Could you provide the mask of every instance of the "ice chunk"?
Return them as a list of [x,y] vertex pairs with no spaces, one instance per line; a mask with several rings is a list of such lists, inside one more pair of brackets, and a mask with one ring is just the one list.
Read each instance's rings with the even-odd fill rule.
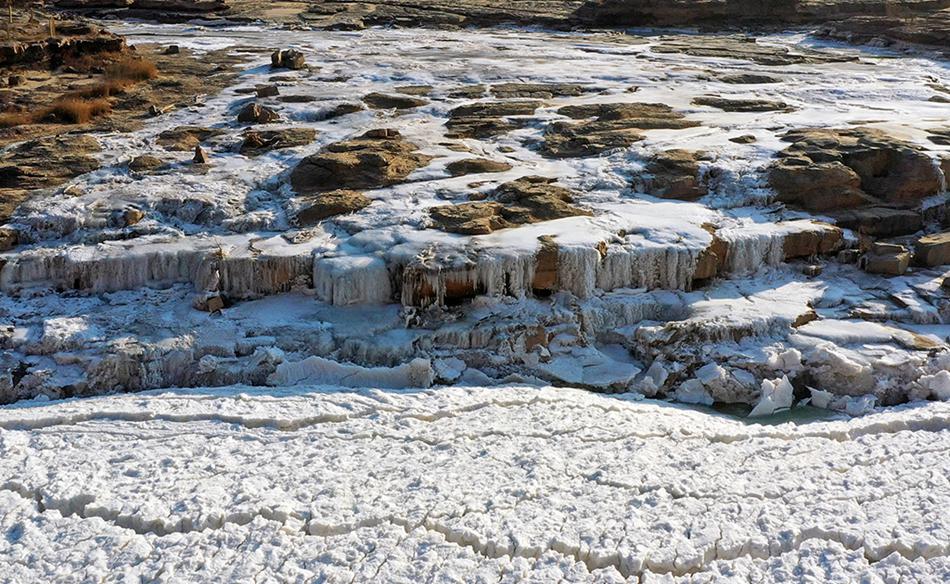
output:
[[761,387],[761,395],[760,400],[749,414],[749,417],[757,417],[770,415],[780,410],[787,409],[791,407],[794,401],[794,389],[786,375],[780,379],[774,380],[763,380]]
[[950,401],[950,371],[944,370],[932,375],[922,376],[918,381],[922,386],[929,390],[934,398],[944,401]]
[[268,384],[277,386],[296,385],[303,383],[326,385],[337,385],[347,387],[373,387],[391,389],[431,386],[434,380],[434,373],[430,361],[426,359],[415,359],[405,364],[390,368],[386,367],[366,367],[333,361],[320,357],[312,356],[301,361],[295,362],[286,361],[277,366],[276,370],[268,379]]

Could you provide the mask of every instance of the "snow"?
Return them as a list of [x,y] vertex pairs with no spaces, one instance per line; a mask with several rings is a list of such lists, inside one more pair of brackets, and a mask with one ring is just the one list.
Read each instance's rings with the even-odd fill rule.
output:
[[948,540],[950,403],[917,403],[876,411],[860,418],[761,425],[626,394],[600,395],[566,388],[482,387],[399,390],[299,386],[285,389],[201,388],[50,402],[25,402],[0,409],[0,531],[0,572],[11,582],[99,580],[172,582],[321,580],[330,582],[571,581],[580,582],[883,581],[944,582],[950,575]]

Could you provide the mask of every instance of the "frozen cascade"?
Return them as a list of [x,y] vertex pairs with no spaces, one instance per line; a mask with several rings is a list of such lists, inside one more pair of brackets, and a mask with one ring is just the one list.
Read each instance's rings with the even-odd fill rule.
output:
[[606,291],[629,287],[642,287],[650,289],[685,290],[691,287],[699,256],[702,250],[684,246],[660,246],[638,247],[625,245],[609,247],[605,256],[598,266],[597,273],[597,288]]
[[744,275],[754,273],[764,265],[773,266],[780,264],[784,259],[784,234],[778,232],[741,228],[720,230],[718,234],[728,245],[728,252],[725,263],[725,271],[734,275]]
[[348,257],[316,258],[313,264],[313,282],[317,297],[322,301],[335,305],[368,304],[387,303],[392,300],[392,286],[389,272],[384,261],[380,258],[369,256],[346,256]]

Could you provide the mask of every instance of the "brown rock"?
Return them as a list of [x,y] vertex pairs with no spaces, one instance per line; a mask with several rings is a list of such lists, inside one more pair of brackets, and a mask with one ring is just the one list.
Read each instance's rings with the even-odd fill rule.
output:
[[703,228],[712,234],[713,238],[711,244],[700,255],[697,261],[697,265],[693,277],[693,281],[703,281],[708,280],[717,276],[725,265],[725,261],[728,255],[728,243],[716,235],[716,227],[706,223]]
[[297,70],[306,68],[306,63],[304,53],[291,49],[287,50],[280,50],[273,53],[271,58],[273,68],[285,68],[293,70]]
[[449,112],[449,120],[445,123],[448,130],[447,137],[451,139],[474,138],[485,138],[505,133],[524,126],[528,123],[526,116],[531,116],[543,103],[539,101],[529,100],[513,101],[482,102],[460,106]]
[[165,164],[161,159],[154,156],[148,155],[141,155],[131,160],[128,165],[129,169],[138,172],[146,172],[158,169]]
[[245,133],[243,142],[240,148],[241,154],[252,156],[262,154],[271,150],[298,147],[309,144],[316,139],[316,131],[309,128],[284,128],[275,130],[261,131],[250,131]]
[[429,85],[409,85],[405,86],[400,86],[395,88],[396,92],[406,95],[421,96],[427,96],[432,93],[433,87]]
[[434,207],[429,210],[435,227],[444,231],[469,235],[487,234],[500,229],[574,216],[591,215],[589,211],[573,206],[573,195],[568,189],[551,184],[553,180],[539,177],[526,177],[499,186],[493,194],[494,200],[482,202]]
[[707,194],[707,188],[701,181],[699,159],[703,157],[705,153],[678,149],[658,153],[645,167],[646,172],[649,176],[645,181],[648,194],[662,198],[684,200],[694,200]]
[[838,226],[855,231],[860,234],[875,237],[890,237],[913,234],[923,229],[923,219],[919,211],[907,209],[898,209],[883,207],[870,207],[871,208],[845,210],[832,214]]
[[324,220],[338,215],[355,212],[369,206],[372,202],[369,198],[359,192],[347,190],[338,190],[319,194],[314,197],[305,200],[304,206],[296,213],[295,220],[298,225],[305,226],[313,226]]
[[210,164],[210,159],[207,153],[199,146],[195,146],[195,152],[193,162],[195,164],[203,165]]
[[503,83],[490,86],[489,92],[495,97],[501,99],[523,98],[544,99],[550,99],[554,97],[576,97],[588,92],[597,91],[595,87],[576,84],[560,83]]
[[801,206],[813,211],[822,211],[860,206],[873,203],[873,199],[860,190],[861,179],[853,170],[840,162],[814,163],[809,160],[787,159],[779,162],[771,168],[769,176],[770,185],[776,190],[780,201]]
[[929,235],[921,238],[916,242],[915,249],[914,260],[917,265],[931,267],[950,265],[950,232],[937,233],[939,234]]
[[280,120],[280,116],[276,111],[256,103],[251,103],[244,107],[238,115],[238,121],[242,123],[257,124],[266,124],[276,122]]
[[729,138],[729,141],[739,144],[748,144],[755,143],[757,140],[756,136],[749,134]]
[[701,96],[693,99],[692,103],[695,105],[711,107],[723,110],[729,112],[759,112],[780,111],[787,112],[796,109],[781,101],[737,99],[730,99],[717,96]]
[[159,135],[157,142],[158,144],[168,150],[177,151],[185,151],[192,150],[202,142],[212,137],[219,136],[225,132],[222,130],[198,126],[180,126],[175,128],[164,131]]
[[9,227],[3,226],[5,227],[0,227],[0,252],[9,251],[18,245],[19,241],[19,235],[17,231]]
[[769,75],[749,73],[741,73],[737,74],[732,74],[719,77],[721,82],[732,84],[773,84],[782,82],[781,79]]
[[784,258],[789,259],[811,257],[819,255],[826,255],[837,251],[843,246],[843,233],[840,228],[823,222],[813,221],[813,229],[793,232],[786,235],[783,242]]
[[512,169],[512,165],[505,162],[481,158],[470,158],[456,161],[449,163],[446,168],[450,175],[455,177],[472,174],[491,173],[496,173],[505,172]]
[[892,276],[903,275],[909,267],[912,257],[906,247],[900,245],[877,242],[873,244],[871,249],[860,261],[861,266],[866,272]]
[[256,97],[261,98],[275,97],[280,95],[278,86],[274,85],[266,85],[264,86],[258,86],[256,89]]
[[532,285],[533,290],[536,295],[540,295],[549,294],[556,291],[558,286],[558,276],[559,256],[558,247],[552,236],[541,236],[539,239],[540,246],[535,258],[535,264],[534,279]]
[[419,153],[416,145],[403,139],[396,130],[372,130],[357,138],[331,144],[322,152],[309,156],[300,162],[291,175],[291,184],[296,192],[303,194],[344,189],[368,189],[385,187],[401,182],[414,171],[426,165],[431,161],[431,157]]
[[372,93],[363,97],[363,101],[372,109],[395,109],[399,110],[406,109],[410,109],[423,106],[429,103],[426,99],[409,96],[378,93]]

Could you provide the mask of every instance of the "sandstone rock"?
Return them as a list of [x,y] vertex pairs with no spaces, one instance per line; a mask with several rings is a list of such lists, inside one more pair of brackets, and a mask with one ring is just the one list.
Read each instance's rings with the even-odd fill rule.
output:
[[838,251],[842,247],[844,239],[842,230],[836,226],[813,220],[813,228],[787,234],[783,241],[784,259],[804,258],[830,254]]
[[871,250],[861,259],[860,264],[866,272],[892,276],[903,275],[909,267],[912,257],[910,252],[904,246],[877,242],[872,245]]
[[363,101],[372,109],[395,109],[399,110],[406,109],[410,109],[423,106],[429,103],[427,100],[417,97],[379,93],[372,93],[363,97]]
[[591,215],[589,211],[573,206],[573,195],[568,189],[551,184],[554,180],[541,177],[527,177],[498,186],[491,201],[434,207],[429,210],[435,227],[444,231],[469,235],[487,234],[500,229],[574,216]]
[[915,247],[914,261],[917,265],[931,267],[950,265],[950,232],[945,232],[923,237],[917,240]]
[[860,234],[876,237],[890,237],[913,234],[923,229],[923,220],[921,214],[915,210],[880,207],[872,207],[868,208],[841,211],[831,214],[835,219],[836,224],[843,228],[850,229]]
[[148,155],[141,155],[131,160],[128,165],[129,169],[136,172],[146,172],[158,169],[165,164],[161,159],[154,156]]
[[430,85],[408,85],[404,86],[399,86],[395,88],[396,92],[406,95],[419,96],[429,96],[432,92],[434,88]]
[[300,162],[291,175],[291,184],[295,191],[302,194],[345,189],[366,189],[379,188],[402,182],[412,172],[428,164],[431,160],[430,156],[419,154],[417,145],[407,141],[395,130],[372,130],[357,138],[331,144],[322,152],[309,156]]
[[771,45],[759,44],[754,37],[698,35],[661,42],[651,47],[651,51],[658,53],[679,53],[699,57],[750,61],[767,66],[787,66],[801,64],[840,62],[853,60],[855,58],[815,51],[802,51],[793,53],[788,48]]
[[[894,9],[853,15],[845,19],[836,19],[815,31],[818,36],[862,44],[866,43],[879,44],[884,40],[892,42],[915,43],[933,46],[950,47],[950,10],[933,10],[934,7],[946,8],[948,3],[944,0],[931,2],[931,10],[904,10]],[[913,4],[906,1],[902,4]]]
[[198,126],[181,126],[161,132],[156,143],[168,150],[177,151],[187,151],[192,150],[202,142],[212,137],[219,136],[225,132],[222,130]]
[[263,98],[274,97],[279,96],[280,92],[278,86],[274,85],[266,85],[264,86],[258,86],[256,89],[256,96],[259,98]]
[[326,120],[334,119],[340,117],[361,111],[365,109],[362,104],[350,103],[342,103],[344,104],[339,104],[327,111],[321,116],[321,119]]
[[93,155],[100,151],[100,144],[93,136],[83,135],[52,136],[24,142],[6,149],[0,155],[0,189],[18,189],[31,190],[57,186],[76,176],[99,169],[100,163]]
[[725,83],[734,84],[768,84],[781,83],[781,79],[770,75],[750,73],[740,73],[720,76],[719,80]]
[[276,111],[256,103],[251,103],[244,107],[238,115],[238,121],[242,123],[255,124],[266,124],[276,122],[280,120],[280,116]]
[[692,103],[695,105],[711,107],[723,110],[729,112],[757,112],[780,111],[786,112],[795,110],[784,102],[767,100],[743,99],[732,99],[715,96],[701,96],[693,99]]
[[699,160],[704,156],[704,152],[696,152],[679,149],[675,149],[659,153],[652,158],[645,167],[645,171],[649,176],[645,181],[648,194],[662,198],[685,200],[694,200],[707,194],[707,187],[701,183]]
[[501,99],[523,98],[544,99],[550,99],[554,97],[576,97],[588,92],[597,91],[594,87],[576,84],[560,83],[503,83],[490,86],[489,91],[495,97]]
[[259,131],[250,131],[245,133],[243,142],[240,148],[241,154],[252,156],[258,155],[272,150],[297,147],[309,144],[316,139],[316,131],[309,128],[284,128],[275,130]]
[[273,53],[271,58],[272,68],[285,68],[295,70],[304,69],[306,66],[305,55],[301,52],[291,49],[286,50],[280,50]]
[[558,247],[552,236],[540,236],[539,240],[540,246],[535,258],[535,268],[532,286],[534,294],[540,296],[556,292],[558,288],[558,276],[559,256]]
[[348,190],[339,190],[322,193],[304,200],[304,204],[296,214],[294,219],[299,226],[313,226],[324,220],[338,215],[355,212],[369,206],[373,201],[359,192]]
[[694,284],[700,282],[716,277],[724,267],[729,250],[727,242],[722,239],[717,235],[715,226],[706,224],[702,227],[713,236],[711,244],[701,253],[697,261],[697,265],[693,275]]
[[195,146],[195,152],[193,160],[193,164],[205,165],[210,163],[210,159],[207,153],[199,146]]
[[615,103],[566,106],[559,109],[558,113],[570,118],[588,120],[577,123],[569,122],[556,122],[549,125],[545,132],[545,139],[541,149],[543,155],[554,158],[567,158],[591,156],[619,148],[626,148],[643,139],[642,129],[679,129],[697,126],[698,122],[686,120],[683,115],[673,111],[671,107],[663,104],[641,103]]
[[757,140],[756,136],[749,134],[729,138],[729,141],[734,143],[741,144],[748,144],[755,143]]
[[783,139],[791,143],[770,171],[770,183],[782,201],[799,205],[812,210],[825,210],[854,207],[872,204],[879,200],[898,205],[910,206],[939,192],[941,178],[930,157],[917,147],[877,130],[866,128],[856,128],[843,130],[806,130],[787,134]]
[[528,123],[524,116],[531,116],[544,103],[534,100],[482,102],[460,106],[449,112],[449,120],[445,123],[448,130],[447,137],[451,139],[478,138],[485,138],[506,133],[512,130],[522,127]]
[[512,169],[512,165],[505,162],[481,158],[471,158],[456,161],[449,163],[446,168],[451,176],[460,176],[472,174],[505,172]]

